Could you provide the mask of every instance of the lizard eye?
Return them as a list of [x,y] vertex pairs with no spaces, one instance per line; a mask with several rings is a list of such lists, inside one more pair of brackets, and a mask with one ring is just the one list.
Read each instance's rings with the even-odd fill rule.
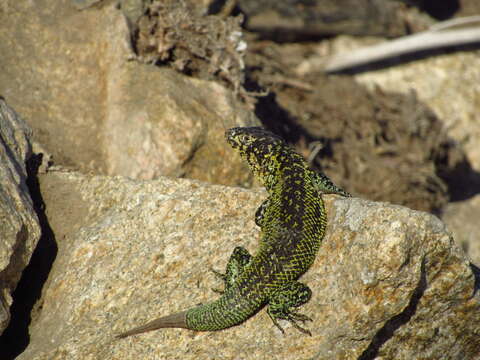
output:
[[240,134],[242,135],[239,135],[239,142],[242,144],[246,144],[248,141],[248,136],[244,134]]

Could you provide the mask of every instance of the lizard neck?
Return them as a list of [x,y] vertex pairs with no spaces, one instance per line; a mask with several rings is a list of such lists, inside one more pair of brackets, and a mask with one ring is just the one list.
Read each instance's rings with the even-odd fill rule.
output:
[[308,170],[308,165],[300,155],[295,153],[288,148],[283,151],[268,158],[265,161],[257,176],[263,184],[270,195],[276,194],[282,189],[280,188],[295,186],[295,185],[301,177],[304,181],[308,177],[306,173]]

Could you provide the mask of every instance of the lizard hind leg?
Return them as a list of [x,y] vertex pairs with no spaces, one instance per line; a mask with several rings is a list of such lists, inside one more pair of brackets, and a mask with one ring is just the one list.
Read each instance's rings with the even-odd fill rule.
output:
[[224,281],[224,290],[212,289],[214,291],[218,293],[222,293],[228,290],[236,281],[245,268],[250,262],[252,257],[247,250],[243,247],[237,246],[233,251],[229,259],[227,264],[225,274],[212,269],[211,270],[213,273]]
[[267,312],[276,327],[279,328],[282,333],[285,333],[283,329],[278,322],[278,319],[283,319],[288,321],[298,330],[306,334],[311,336],[311,331],[300,326],[298,322],[312,321],[312,319],[307,316],[294,311],[294,309],[308,302],[311,297],[312,293],[309,287],[297,281],[293,281],[286,284],[274,292],[270,298],[268,304],[268,308]]

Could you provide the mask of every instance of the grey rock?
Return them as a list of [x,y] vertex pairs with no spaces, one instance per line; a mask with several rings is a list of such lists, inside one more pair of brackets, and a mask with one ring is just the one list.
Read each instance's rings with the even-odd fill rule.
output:
[[[442,122],[447,130],[447,135],[462,145],[472,168],[478,172],[480,168],[480,148],[476,140],[480,137],[480,113],[478,109],[478,101],[480,74],[480,58],[477,52],[456,52],[436,56],[398,65],[393,67],[355,75],[357,81],[371,89],[379,88],[385,91],[392,91],[406,93],[415,92],[420,100],[430,107]],[[353,42],[340,51],[348,51],[354,47]]]
[[12,302],[11,294],[14,290],[24,269],[28,262],[40,237],[40,227],[26,183],[27,177],[26,163],[32,154],[29,139],[31,131],[22,119],[6,103],[4,99],[0,97],[0,334],[7,326],[10,319],[10,313],[9,309]]
[[468,255],[473,263],[480,267],[480,240],[479,236],[480,232],[480,224],[478,220],[480,217],[480,195],[477,195],[469,199],[462,201],[449,203],[445,208],[442,214],[442,220],[446,223],[453,234],[455,239]]
[[105,134],[109,139],[104,146],[108,174],[127,176],[131,178],[150,179],[160,176],[187,177],[215,183],[235,184],[248,182],[251,177],[249,172],[241,161],[237,160],[232,161],[232,151],[224,140],[225,128],[257,122],[252,113],[238,106],[232,94],[223,87],[213,82],[185,77],[170,69],[132,63],[121,65],[117,72],[116,86],[110,90],[110,111],[105,120]]
[[[251,30],[283,37],[287,39],[300,36],[322,36],[336,34],[367,35],[387,36],[388,37],[404,35],[410,31],[409,19],[412,15],[403,4],[396,1],[370,0],[293,0],[283,1],[267,0],[263,1],[247,0],[237,0],[238,6],[247,16],[246,26]],[[416,16],[418,22],[426,24],[429,20]]]
[[[101,63],[101,58],[111,50],[104,31],[113,21],[112,16],[107,16],[106,8],[96,11],[78,11],[70,1],[51,2],[44,0],[33,2],[20,2],[8,0],[2,17],[3,25],[0,29],[0,68],[7,70],[0,72],[0,92],[11,101],[11,105],[18,111],[33,130],[34,140],[42,144],[54,156],[55,160],[63,164],[86,170],[90,169],[103,170],[105,166],[101,153],[102,135],[103,99],[107,66]],[[103,16],[93,16],[99,12]]]
[[86,9],[94,5],[101,3],[104,0],[72,0],[72,1],[74,5],[77,9],[82,10]]
[[441,221],[432,215],[385,203],[325,196],[328,216],[328,227],[324,242],[314,265],[301,279],[313,289],[313,299],[300,310],[315,319],[309,326],[314,336],[307,337],[286,324],[287,336],[283,336],[272,324],[264,310],[241,325],[220,332],[198,333],[180,329],[165,329],[121,340],[113,339],[114,334],[157,317],[214,299],[217,295],[210,289],[219,285],[209,268],[223,269],[234,246],[242,245],[254,252],[258,244],[259,229],[255,226],[253,213],[267,194],[262,190],[255,191],[207,184],[189,180],[160,178],[152,181],[135,181],[120,177],[86,176],[71,172],[50,172],[39,177],[52,229],[60,237],[58,257],[44,291],[42,311],[30,328],[31,344],[18,359],[113,359],[117,358],[172,359],[221,358],[251,359],[260,358],[296,359],[301,358],[332,359],[408,359],[423,358],[474,359],[480,346],[478,320],[480,313],[480,300],[474,270]]
[[[0,29],[0,68],[7,70],[0,72],[0,93],[12,100],[12,105],[21,113],[34,132],[34,140],[42,145],[51,154],[56,163],[82,171],[147,179],[159,176],[181,176],[222,183],[235,184],[249,182],[249,174],[240,162],[226,166],[230,150],[223,140],[224,128],[259,123],[253,114],[228,90],[216,83],[187,77],[170,70],[136,62],[131,48],[129,28],[122,12],[111,1],[79,12],[70,1],[51,2],[44,0],[29,2],[6,0],[2,14],[3,25]],[[234,169],[229,173],[225,173],[225,168]]]

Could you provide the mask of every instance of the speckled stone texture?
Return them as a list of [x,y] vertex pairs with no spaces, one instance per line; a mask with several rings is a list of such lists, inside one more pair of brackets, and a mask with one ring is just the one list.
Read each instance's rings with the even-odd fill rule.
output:
[[7,0],[0,2],[0,55],[0,68],[8,71],[0,71],[0,94],[8,98],[33,130],[34,139],[53,155],[56,163],[75,168],[81,171],[143,179],[151,179],[160,176],[185,177],[231,185],[250,181],[250,174],[238,159],[236,166],[230,162],[231,150],[223,139],[224,128],[258,124],[256,116],[238,101],[232,91],[217,83],[181,75],[173,70],[135,61],[127,21],[113,1],[103,1],[79,12],[71,0],[50,1],[46,0],[26,1]]
[[27,184],[27,161],[32,155],[30,140],[31,130],[21,118],[7,103],[0,95],[0,335],[7,326],[10,320],[10,307],[12,303],[11,294],[15,289],[25,267],[28,263],[40,236],[40,227]]
[[258,229],[254,223],[254,212],[265,196],[265,192],[210,185],[192,181],[163,179],[142,182],[116,177],[85,176],[70,172],[51,172],[40,176],[41,189],[47,204],[47,216],[59,242],[58,256],[43,293],[41,314],[30,327],[31,343],[19,360],[58,359],[299,359],[303,358],[330,359],[474,359],[480,346],[479,333],[480,299],[475,271],[445,229],[444,224],[434,216],[385,203],[325,196],[329,222],[323,245],[313,266],[301,279],[313,290],[313,298],[300,310],[315,320],[309,326],[314,336],[305,336],[282,321],[288,335],[284,336],[273,326],[264,309],[241,325],[220,332],[202,333],[179,329],[164,329],[121,340],[113,339],[114,334],[158,317],[213,299],[217,296],[211,289],[221,285],[208,268],[222,269],[235,245],[242,245],[254,253],[258,243]]

